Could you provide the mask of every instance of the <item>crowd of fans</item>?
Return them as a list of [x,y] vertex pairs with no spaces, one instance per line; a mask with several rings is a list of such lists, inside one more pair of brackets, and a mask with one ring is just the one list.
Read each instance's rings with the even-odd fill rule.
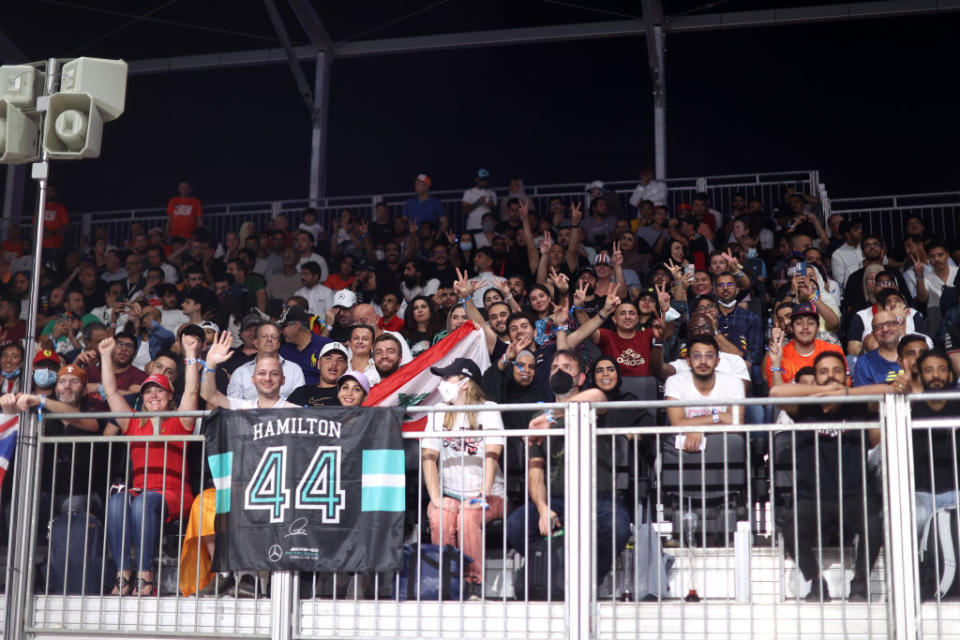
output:
[[[0,255],[0,326],[3,412],[41,407],[52,415],[42,423],[49,434],[139,433],[147,420],[56,420],[65,411],[278,407],[359,406],[371,390],[469,320],[482,329],[492,364],[486,371],[463,359],[437,367],[442,397],[451,404],[491,404],[489,411],[436,414],[428,422],[428,431],[553,427],[564,420],[558,412],[497,412],[494,404],[663,398],[714,403],[668,410],[659,423],[690,428],[668,447],[694,455],[708,447],[710,427],[748,422],[831,422],[835,429],[796,436],[797,464],[809,470],[797,480],[798,509],[785,523],[786,548],[813,584],[812,597],[830,599],[815,556],[817,503],[823,531],[835,529],[840,516],[861,538],[850,598],[861,597],[882,537],[875,492],[863,486],[861,446],[877,445],[878,432],[844,431],[843,422],[862,420],[872,409],[861,405],[737,406],[740,398],[919,393],[954,388],[960,363],[957,248],[931,236],[922,217],[907,218],[903,246],[864,231],[859,221],[834,214],[823,221],[817,198],[787,188],[778,203],[739,193],[721,207],[702,192],[669,211],[666,185],[646,173],[627,201],[592,181],[579,202],[553,197],[545,210],[535,211],[516,178],[503,199],[491,188],[489,171],[479,169],[456,214],[430,195],[431,177],[416,175],[413,195],[395,218],[386,202],[369,213],[345,210],[324,227],[316,211],[306,208],[297,227],[282,215],[260,229],[248,222],[218,238],[203,224],[202,205],[183,181],[168,206],[166,227],[132,225],[129,237],[109,237],[105,228],[95,228],[86,252],[64,244],[70,216],[53,191],[47,206],[35,336],[25,335],[32,265],[28,240],[12,229]],[[440,437],[423,441],[423,476],[431,537],[482,554],[482,522],[504,517],[509,544],[522,553],[535,537],[550,535],[563,524],[563,442],[557,437],[524,448],[500,439],[459,440],[454,448]],[[189,461],[192,478],[179,473],[183,447],[158,462],[132,448],[130,487],[145,485],[155,493],[101,496],[116,524],[106,530],[119,570],[115,593],[153,593],[152,554],[160,521],[186,515],[194,492],[204,488],[200,461]],[[918,525],[957,488],[947,435],[917,434]],[[611,555],[627,543],[631,513],[605,473],[597,486],[598,577],[609,572]],[[45,451],[45,465],[76,465],[74,477],[108,487],[107,465]],[[526,496],[512,504],[504,500],[503,464],[527,470]],[[67,473],[45,474],[41,489],[55,502],[74,493]],[[601,425],[653,424],[638,411],[603,412]],[[37,340],[33,379],[27,386],[20,376],[27,340]],[[920,415],[958,415],[955,403],[930,401],[915,406]],[[190,433],[191,419],[164,420],[162,433]],[[212,529],[194,513],[194,532],[212,549]],[[138,568],[131,564],[128,547],[146,531]],[[478,565],[465,573],[473,597],[482,578]],[[597,449],[600,470],[610,467],[609,444]]]

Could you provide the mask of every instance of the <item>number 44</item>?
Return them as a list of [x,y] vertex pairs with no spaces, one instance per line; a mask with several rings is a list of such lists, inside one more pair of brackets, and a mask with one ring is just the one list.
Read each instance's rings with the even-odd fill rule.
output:
[[[301,477],[296,489],[294,509],[321,510],[322,523],[339,523],[341,511],[345,508],[345,491],[340,488],[341,447],[318,447],[306,470]],[[266,448],[250,481],[245,488],[244,508],[250,510],[270,510],[270,523],[284,522],[284,511],[290,507],[290,492],[286,483],[287,446]]]

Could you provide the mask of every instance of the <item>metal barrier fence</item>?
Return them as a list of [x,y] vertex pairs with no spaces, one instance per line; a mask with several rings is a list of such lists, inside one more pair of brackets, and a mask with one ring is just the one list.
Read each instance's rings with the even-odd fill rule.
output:
[[829,203],[830,211],[860,220],[865,232],[877,234],[884,238],[888,247],[901,246],[906,236],[905,223],[908,216],[918,215],[924,221],[927,237],[946,238],[955,238],[960,232],[960,192],[943,192],[939,193],[913,194],[859,198],[830,198]]
[[[734,193],[742,193],[748,198],[759,197],[770,210],[783,204],[783,195],[788,187],[814,195],[821,193],[818,170],[785,172],[726,175],[668,179],[668,206],[673,212],[680,203],[689,203],[696,192],[703,191],[709,195],[713,207],[725,213],[730,211]],[[289,229],[296,229],[302,220],[302,210],[310,204],[307,199],[286,200],[204,205],[203,223],[221,240],[228,231],[237,231],[244,222],[252,222],[259,230],[278,215],[285,215],[290,222]],[[94,228],[106,229],[109,243],[121,244],[130,238],[132,224],[138,223],[147,228],[165,225],[167,219],[163,206],[73,214],[81,223],[71,225],[67,238],[67,247],[86,248]],[[399,216],[404,202],[413,193],[390,193],[382,194],[323,198],[316,206],[321,224],[329,231],[331,221],[345,209],[372,220],[375,204],[386,202],[393,216]],[[559,197],[568,202],[586,200],[585,182],[526,186],[526,192],[536,210],[546,213],[551,198]],[[462,190],[436,190],[431,194],[441,201],[447,214],[458,230],[462,229],[461,214]],[[629,198],[637,184],[637,180],[605,181],[605,188],[616,193],[623,214],[629,218],[635,217],[636,209],[629,204]],[[495,188],[499,198],[507,197],[507,188]],[[20,220],[18,224],[29,225],[31,220]]]
[[[182,586],[200,587],[200,565],[180,562],[181,553],[203,541],[187,537],[187,518],[163,526],[155,563],[158,597],[109,595],[112,581],[99,580],[93,589],[51,579],[56,565],[44,531],[83,529],[84,557],[77,563],[85,579],[92,565],[112,577],[110,537],[146,513],[146,500],[131,510],[110,508],[123,494],[111,491],[111,468],[129,473],[133,448],[158,447],[166,464],[186,443],[203,459],[203,436],[108,437],[42,436],[37,441],[56,466],[42,469],[51,489],[34,526],[17,522],[11,534],[29,546],[25,632],[45,635],[219,636],[291,638],[366,637],[654,638],[749,637],[960,637],[960,605],[950,592],[921,602],[914,481],[914,434],[929,429],[949,429],[955,477],[957,418],[911,422],[909,404],[929,397],[887,397],[840,398],[746,399],[741,404],[880,403],[877,419],[836,424],[711,425],[694,429],[707,435],[703,453],[678,452],[676,436],[693,428],[636,425],[666,423],[657,417],[660,409],[696,403],[654,402],[497,406],[499,412],[563,411],[563,423],[550,430],[453,431],[442,434],[450,442],[504,440],[499,467],[503,482],[477,497],[494,511],[466,522],[466,509],[426,513],[431,491],[423,484],[425,457],[421,441],[436,434],[407,432],[408,514],[405,535],[417,574],[430,562],[465,565],[464,542],[445,552],[439,532],[452,523],[454,544],[473,526],[480,539],[479,570],[449,580],[454,595],[426,594],[415,588],[400,595],[397,575],[342,575],[215,577],[205,593],[182,594]],[[558,518],[533,516],[530,500],[531,461],[542,458],[545,496]],[[813,556],[833,598],[807,597],[809,586],[794,561],[804,549]],[[936,549],[954,549],[941,539],[957,532],[957,509],[931,535],[937,584],[953,565]],[[846,593],[857,555],[876,545],[882,548],[860,596]],[[830,501],[820,480],[833,473],[858,485]],[[829,456],[842,443],[835,430],[849,434],[849,456]],[[137,550],[151,547],[143,526],[131,542]],[[815,500],[798,488],[802,479],[814,475]],[[540,524],[562,526],[562,535],[540,536]],[[543,438],[536,455],[525,455],[531,438]],[[431,407],[409,411],[449,413],[462,407]],[[862,436],[872,429],[879,444],[872,451]],[[187,460],[182,460],[179,476],[190,477]],[[211,495],[196,491],[200,507]],[[496,497],[507,503],[501,517]]]

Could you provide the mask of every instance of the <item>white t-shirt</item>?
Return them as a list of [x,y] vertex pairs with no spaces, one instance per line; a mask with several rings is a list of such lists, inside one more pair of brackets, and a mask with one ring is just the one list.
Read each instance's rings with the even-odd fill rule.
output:
[[[713,388],[708,395],[703,395],[694,385],[694,380],[692,372],[681,372],[667,378],[664,389],[664,399],[687,400],[697,400],[710,399],[723,403],[730,400],[743,399],[745,395],[743,384],[739,379],[718,371],[715,374],[715,382]],[[714,409],[720,412],[727,412],[730,407],[727,403],[708,406],[684,407],[686,418],[710,415]]]
[[293,404],[286,401],[281,398],[275,404],[270,407],[259,407],[257,398],[251,399],[228,398],[231,410],[240,410],[266,408],[274,408],[278,409],[283,408],[301,408],[299,405]]
[[[482,189],[475,186],[465,191],[463,195],[462,200],[468,204],[473,204],[485,196],[489,204],[495,206],[497,203],[497,197],[495,192],[490,188]],[[469,213],[466,225],[467,230],[481,229],[482,217],[491,210],[490,206],[478,206]]]
[[332,306],[334,293],[330,288],[318,283],[313,288],[301,287],[294,292],[294,295],[301,296],[307,300],[309,312],[323,319],[328,309]]
[[[730,353],[720,352],[717,368],[717,372],[743,380],[751,380],[750,372],[743,358]],[[690,367],[688,361],[682,358],[669,363],[675,370],[676,374],[690,372]]]
[[[439,452],[439,467],[441,475],[441,489],[444,495],[448,495],[461,500],[482,496],[484,487],[484,472],[485,446],[505,446],[505,437],[467,438],[423,438],[421,448]],[[500,430],[504,428],[499,410],[477,412],[477,429]],[[447,431],[443,425],[447,413],[430,413],[425,431],[441,433]],[[498,465],[491,495],[503,496],[504,484],[502,471]],[[470,429],[466,414],[458,412],[452,431],[466,431]],[[486,405],[497,405],[487,400]]]
[[300,258],[297,265],[298,271],[306,262],[316,262],[319,266],[321,271],[320,276],[320,282],[324,282],[329,276],[329,269],[326,260],[320,255],[314,252],[308,258]]
[[[230,378],[226,395],[230,398],[243,399],[256,401],[258,394],[253,382],[253,375],[256,364],[256,358],[236,368]],[[284,380],[280,390],[280,397],[285,400],[295,389],[306,384],[302,368],[296,363],[280,358]]]

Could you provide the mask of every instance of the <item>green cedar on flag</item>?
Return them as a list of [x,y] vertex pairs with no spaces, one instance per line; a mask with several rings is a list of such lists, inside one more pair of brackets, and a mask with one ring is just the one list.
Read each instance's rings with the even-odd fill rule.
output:
[[365,512],[370,511],[381,511],[402,512],[405,508],[405,487],[404,450],[380,449],[378,450],[363,450],[362,455],[362,477],[361,510]]

